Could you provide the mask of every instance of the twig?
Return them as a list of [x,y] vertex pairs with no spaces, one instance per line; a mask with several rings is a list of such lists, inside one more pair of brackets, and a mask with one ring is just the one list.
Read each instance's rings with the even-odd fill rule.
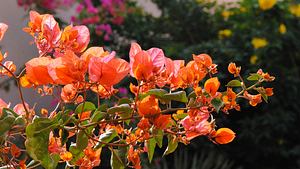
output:
[[18,90],[20,97],[21,100],[25,111],[26,113],[26,120],[30,119],[29,118],[29,112],[26,106],[23,95],[20,84],[19,79],[19,77],[18,77],[10,70],[4,65],[1,63],[0,62],[0,66],[2,66],[5,70],[9,72],[9,74],[11,74],[16,81],[18,89]]

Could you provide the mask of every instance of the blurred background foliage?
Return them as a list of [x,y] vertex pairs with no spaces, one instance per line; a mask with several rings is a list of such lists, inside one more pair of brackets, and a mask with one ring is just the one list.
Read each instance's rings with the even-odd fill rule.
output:
[[[254,108],[243,105],[242,112],[231,112],[228,116],[216,115],[223,117],[217,123],[221,128],[224,124],[237,132],[237,139],[229,145],[219,146],[209,142],[204,138],[194,139],[188,147],[178,149],[174,155],[169,155],[162,160],[158,159],[152,164],[148,164],[146,168],[188,168],[225,169],[229,168],[258,169],[267,169],[284,168],[289,169],[300,168],[300,138],[299,123],[300,119],[299,98],[300,77],[299,73],[300,53],[300,2],[289,0],[242,0],[236,3],[219,3],[213,0],[151,0],[158,6],[160,17],[155,17],[151,14],[146,12],[134,2],[129,0],[111,0],[110,2],[119,4],[114,6],[117,12],[113,14],[103,5],[104,1],[92,1],[92,6],[87,4],[85,0],[73,4],[80,4],[75,8],[79,13],[72,21],[77,24],[85,24],[90,28],[92,45],[105,46],[108,50],[112,49],[118,51],[119,56],[128,59],[128,53],[131,41],[136,41],[145,49],[155,46],[164,49],[166,56],[176,59],[191,60],[191,54],[209,53],[218,65],[222,84],[226,84],[228,80],[227,66],[228,62],[235,62],[243,67],[244,76],[261,68],[275,76],[276,80],[273,84],[275,96],[270,99],[268,104],[263,104]],[[24,7],[28,10],[34,9],[44,13],[55,13],[56,8],[50,9],[42,5],[43,0],[31,1]],[[18,0],[20,4],[24,6],[26,0]],[[121,17],[121,22],[115,23],[116,17]],[[162,150],[157,150],[156,155],[162,154]],[[98,25],[107,25],[102,28],[101,30]],[[92,7],[99,11],[92,12]],[[81,4],[82,9],[77,10]]]

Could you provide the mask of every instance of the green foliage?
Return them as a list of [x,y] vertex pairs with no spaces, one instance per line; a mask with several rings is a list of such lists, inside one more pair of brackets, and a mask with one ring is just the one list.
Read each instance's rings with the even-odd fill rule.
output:
[[80,104],[76,107],[75,112],[77,114],[88,111],[92,111],[96,109],[95,105],[93,103],[89,102],[84,102]]
[[7,132],[11,129],[14,124],[16,120],[16,116],[13,113],[15,112],[8,110],[10,109],[3,108],[1,117],[0,118],[1,127],[0,130],[0,137],[2,137]]
[[175,151],[178,146],[178,141],[173,137],[169,135],[168,136],[168,145],[164,153],[164,155],[167,155]]
[[132,111],[132,107],[131,109],[130,105],[126,104],[121,104],[121,105],[110,108],[107,110],[108,114],[112,114],[118,112],[123,113],[127,113],[127,114],[131,112]]
[[140,97],[138,98],[142,99],[150,95],[153,95],[161,99],[162,99],[164,95],[168,93],[166,90],[162,89],[153,89],[149,90],[147,93],[140,95]]
[[112,169],[124,169],[125,167],[124,162],[123,164],[122,160],[119,155],[120,154],[120,150],[116,149],[111,149],[111,165]]
[[157,145],[158,145],[159,148],[162,148],[163,142],[163,137],[164,135],[163,130],[154,128],[152,131],[152,132],[154,135],[155,140]]
[[213,105],[217,112],[219,112],[219,111],[224,104],[221,99],[215,98],[211,100],[211,104]]
[[58,122],[55,118],[54,120],[41,118],[36,118],[33,122],[33,123],[27,126],[26,130],[26,134],[27,138],[25,143],[26,149],[31,158],[35,160],[40,162],[42,166],[48,169],[55,169],[57,165],[60,158],[57,154],[50,155],[48,149],[49,140],[49,136],[51,129],[53,129],[58,126]]
[[228,82],[226,86],[231,87],[241,87],[241,82],[238,80],[230,80],[232,81]]
[[247,78],[247,80],[252,81],[257,81],[262,77],[257,74],[253,74],[251,75]]
[[147,141],[148,157],[150,164],[151,162],[152,161],[155,150],[156,144],[156,139],[154,138],[152,138]]
[[84,131],[82,130],[78,132],[76,140],[76,148],[79,150],[84,150],[88,145],[88,138]]
[[99,140],[100,141],[96,144],[95,149],[98,149],[106,145],[104,144],[107,143],[108,143],[114,139],[117,135],[117,133],[115,129],[111,129],[106,132],[100,135]]
[[186,103],[188,102],[188,97],[187,99],[186,92],[184,91],[177,91],[179,92],[168,93],[170,94],[165,94],[163,97],[163,99],[176,101]]
[[188,98],[185,91],[180,91],[169,93],[166,90],[162,89],[152,89],[147,92],[147,93],[140,95],[140,97],[138,98],[142,99],[150,95],[153,95],[160,99],[161,102],[167,103],[171,101],[176,101],[186,103],[188,102]]

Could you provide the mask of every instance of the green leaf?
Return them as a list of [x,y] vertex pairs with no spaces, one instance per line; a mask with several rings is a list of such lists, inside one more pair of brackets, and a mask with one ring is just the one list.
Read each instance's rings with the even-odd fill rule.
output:
[[33,123],[29,124],[26,129],[26,134],[27,138],[25,144],[27,152],[31,158],[35,160],[35,161],[39,161],[44,168],[51,169],[55,169],[57,165],[59,160],[59,156],[55,155],[50,155],[48,151],[49,137],[50,131],[59,125],[58,120],[59,119],[57,119],[36,118],[33,122]]
[[40,163],[34,160],[31,160],[26,166],[27,168],[37,164]]
[[92,111],[96,109],[95,105],[93,103],[89,102],[85,102],[81,103],[77,106],[75,110],[75,114],[77,114],[88,111]]
[[14,125],[21,125],[21,126],[25,125],[26,122],[22,116],[20,116],[16,118],[14,122]]
[[1,118],[3,118],[0,121],[1,126],[0,129],[0,136],[4,135],[7,132],[11,129],[15,121],[15,117],[10,114],[8,114],[4,115],[4,111],[3,114]]
[[265,102],[268,103],[268,96],[267,95],[263,93],[264,94],[261,94],[262,97]]
[[188,114],[187,113],[183,113],[181,114],[173,114],[174,117],[180,120],[185,118]]
[[125,104],[121,104],[123,105],[116,106],[108,109],[107,112],[109,114],[113,114],[117,112],[119,112],[130,113],[133,109],[129,106],[131,105]]
[[151,162],[152,161],[155,150],[156,144],[156,139],[154,138],[150,138],[152,139],[147,140],[148,157],[150,164]]
[[80,130],[77,135],[76,142],[76,146],[78,150],[84,150],[88,145],[88,137],[85,133],[84,131]]
[[251,74],[247,79],[247,80],[252,81],[257,81],[262,77],[258,74]]
[[125,169],[125,166],[118,154],[119,154],[119,150],[114,149],[110,149],[111,151],[111,158],[110,162],[112,169]]
[[175,140],[173,136],[169,135],[168,136],[168,146],[163,155],[164,156],[169,154],[175,151],[178,145],[178,141],[176,139]]
[[216,112],[220,112],[219,111],[223,105],[224,104],[222,100],[218,98],[215,98],[211,100],[211,103],[216,110]]
[[242,85],[240,81],[238,80],[230,80],[232,81],[228,82],[226,86],[231,87],[240,87]]
[[21,115],[19,115],[12,110],[8,108],[2,108],[2,112],[7,112],[5,113],[10,114],[14,116],[14,117],[18,117]]
[[72,164],[76,163],[77,160],[84,156],[84,152],[81,150],[80,150],[77,148],[75,143],[74,143],[70,145],[69,150],[71,154],[72,152],[72,157],[73,157],[71,161],[69,162]]
[[160,148],[162,148],[163,138],[164,135],[163,130],[159,129],[153,129],[152,134],[153,134],[157,144],[159,147]]
[[267,104],[268,102],[268,97],[265,92],[263,89],[263,91],[261,90],[257,90],[261,95],[263,99]]
[[73,116],[69,114],[73,111],[69,109],[66,110],[64,112],[60,111],[57,115],[58,117],[58,115],[62,117],[59,118],[63,121],[64,126],[65,125],[69,123],[71,123],[78,120]]
[[177,91],[179,92],[169,93],[164,95],[163,98],[164,99],[166,99],[180,102],[187,103],[188,101],[188,97],[187,99],[186,92],[184,91]]
[[129,104],[133,103],[133,100],[129,98],[121,98],[120,100],[119,98],[118,105],[125,104]]
[[94,149],[98,149],[104,146],[106,145],[99,142],[108,143],[114,139],[117,135],[117,133],[115,129],[110,129],[104,133],[100,135],[99,140],[99,141],[94,148]]
[[61,144],[64,145],[68,140],[69,132],[67,130],[63,129],[59,132],[61,132],[60,136],[61,134]]
[[[118,149],[118,153],[117,151],[118,155],[123,163],[124,164],[128,163],[127,162],[128,148],[128,146],[119,146]],[[126,144],[126,141],[122,140],[121,139],[120,144]]]
[[105,118],[107,114],[104,112],[99,111],[95,111],[92,116],[91,118],[91,122],[98,122],[104,119]]
[[195,98],[190,98],[188,103],[188,107],[197,107],[199,105],[199,101],[198,103]]
[[[127,106],[126,104],[126,108],[124,107],[121,109],[125,109],[123,108],[128,109],[126,110],[121,113],[119,113],[119,116],[123,119],[130,118],[132,115],[133,109],[131,107],[127,107],[130,105]],[[129,119],[124,121],[128,126],[131,120]]]
[[150,95],[153,95],[157,97],[158,98],[162,98],[165,94],[169,93],[165,90],[161,89],[153,89],[149,90],[146,94],[139,95],[139,99],[142,99]]
[[101,104],[98,108],[97,110],[99,111],[106,112],[108,108],[108,105],[106,104]]
[[[107,115],[107,113],[106,112],[96,111],[95,111],[91,117],[91,123],[95,123],[100,121],[106,117]],[[91,126],[86,129],[86,132],[90,134],[94,129],[97,124],[95,124]]]
[[195,91],[191,91],[193,92],[189,93],[188,98],[189,99],[193,98],[194,100],[196,98],[196,94]]

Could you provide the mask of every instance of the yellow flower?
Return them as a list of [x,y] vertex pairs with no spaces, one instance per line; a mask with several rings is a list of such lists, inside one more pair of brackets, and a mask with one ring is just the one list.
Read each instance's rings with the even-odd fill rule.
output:
[[251,44],[252,42],[253,47],[256,49],[264,47],[268,44],[268,41],[264,38],[253,38]]
[[258,59],[259,58],[255,55],[252,55],[250,58],[250,63],[252,64],[256,64]]
[[266,10],[270,9],[276,4],[277,0],[258,0],[259,5],[262,10]]
[[295,15],[296,17],[300,17],[300,4],[293,4],[295,5],[291,5],[289,8],[290,13],[291,11],[291,14]]
[[229,29],[223,29],[225,30],[220,30],[218,33],[219,38],[221,39],[229,37],[232,35],[232,31]]
[[244,13],[245,12],[248,10],[244,7],[240,7],[240,12]]
[[281,34],[285,34],[287,30],[286,31],[286,26],[284,24],[280,24],[279,29],[278,29]]
[[224,20],[227,20],[232,14],[233,16],[233,12],[231,11],[226,11],[226,10],[222,12],[221,15],[223,16]]

